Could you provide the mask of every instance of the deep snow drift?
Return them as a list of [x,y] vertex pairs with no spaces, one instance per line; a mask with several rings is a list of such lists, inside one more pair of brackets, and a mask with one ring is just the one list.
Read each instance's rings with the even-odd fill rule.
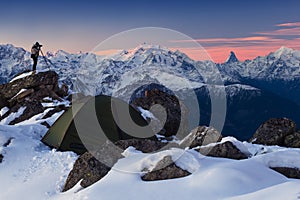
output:
[[[273,146],[262,146],[238,141],[234,138],[230,137],[223,138],[221,142],[231,141],[244,152],[256,155],[246,160],[235,160],[220,158],[206,157],[193,150],[172,149],[152,154],[144,154],[130,147],[122,154],[126,157],[118,161],[108,175],[93,185],[84,189],[78,184],[69,191],[61,193],[65,180],[78,156],[71,152],[59,152],[50,149],[40,142],[41,137],[48,131],[44,126],[40,125],[42,113],[25,122],[13,126],[7,125],[2,121],[0,127],[0,154],[4,154],[4,159],[0,166],[0,186],[1,190],[0,199],[59,199],[63,200],[76,199],[121,199],[170,199],[174,200],[193,199],[298,199],[300,194],[300,180],[290,179],[268,168],[279,166],[300,167],[300,149],[291,149]],[[146,167],[150,169],[162,158],[167,155],[171,155],[179,167],[193,173],[187,177],[169,180],[149,182],[141,181],[142,170]],[[59,114],[57,114],[46,120],[51,125]]]

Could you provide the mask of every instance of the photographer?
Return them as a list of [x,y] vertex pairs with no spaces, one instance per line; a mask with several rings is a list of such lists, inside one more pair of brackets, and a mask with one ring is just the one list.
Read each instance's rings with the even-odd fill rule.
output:
[[32,46],[31,51],[31,57],[33,60],[33,69],[31,70],[35,71],[36,69],[37,64],[40,50],[41,50],[42,45],[41,45],[37,42]]

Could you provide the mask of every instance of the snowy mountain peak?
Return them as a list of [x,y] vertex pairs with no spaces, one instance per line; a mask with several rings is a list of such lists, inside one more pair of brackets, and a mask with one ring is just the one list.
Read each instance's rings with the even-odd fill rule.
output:
[[273,55],[277,58],[281,58],[283,56],[287,55],[291,55],[296,51],[292,49],[284,46],[282,46],[282,47],[278,49],[278,50],[273,53]]
[[232,63],[239,62],[239,61],[236,56],[234,52],[232,51],[231,50],[230,54],[225,63]]

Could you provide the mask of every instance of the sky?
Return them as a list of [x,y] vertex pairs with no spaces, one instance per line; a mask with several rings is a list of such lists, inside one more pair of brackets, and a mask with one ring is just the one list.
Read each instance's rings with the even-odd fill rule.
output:
[[[44,45],[44,51],[56,51],[61,49],[73,53],[90,51],[101,42],[113,35],[131,29],[145,27],[160,27],[175,30],[187,35],[202,45],[215,62],[223,62],[228,56],[230,51],[234,51],[240,60],[251,59],[257,56],[262,56],[283,46],[300,50],[300,1],[295,0],[275,1],[266,0],[238,1],[222,1],[210,0],[205,1],[193,0],[167,1],[156,0],[100,1],[96,0],[76,1],[67,0],[37,1],[30,0],[22,1],[11,0],[1,2],[0,13],[0,44],[12,44],[29,50],[34,42],[38,41]],[[183,51],[196,60],[198,56],[190,49],[184,47]],[[179,46],[192,42],[186,39],[182,40],[172,41]]]

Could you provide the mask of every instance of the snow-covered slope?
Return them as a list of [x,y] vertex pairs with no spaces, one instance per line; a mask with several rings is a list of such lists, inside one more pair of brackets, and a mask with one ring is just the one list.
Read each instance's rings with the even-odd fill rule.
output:
[[[299,155],[300,151],[294,150],[287,150],[281,149],[282,155],[273,147],[274,152],[267,155],[262,155],[243,161],[205,157],[194,151],[186,151],[175,149],[154,154],[145,154],[134,151],[126,153],[126,158],[120,160],[115,166],[116,170],[112,170],[105,178],[88,188],[81,190],[79,184],[75,188],[63,194],[57,196],[52,199],[96,199],[100,197],[105,200],[120,199],[170,199],[174,200],[191,199],[228,199],[232,198],[243,199],[253,199],[250,197],[255,197],[258,199],[283,199],[297,199],[299,192],[300,181],[287,178],[269,169],[268,166],[277,164],[275,163],[270,164],[272,160],[277,160],[281,158],[283,154],[287,165],[292,166],[299,165],[299,162],[293,164],[293,156]],[[184,178],[170,180],[151,182],[143,182],[140,178],[141,173],[129,173],[141,171],[144,166],[151,165],[151,161],[154,162],[161,159],[165,155],[175,156],[182,155],[175,163],[182,168],[187,170],[193,174]],[[248,146],[246,142],[239,145]],[[278,196],[280,190],[282,194]]]
[[[297,199],[299,195],[300,181],[295,179],[289,179],[268,168],[277,166],[300,167],[300,162],[295,158],[300,156],[300,150],[276,147],[268,147],[241,142],[231,137],[224,138],[220,143],[231,141],[242,150],[249,152],[254,156],[246,160],[239,161],[230,159],[206,157],[193,150],[172,149],[153,154],[144,154],[131,147],[122,154],[126,157],[119,160],[111,171],[102,179],[90,187],[83,189],[79,184],[69,191],[62,193],[61,191],[67,175],[71,169],[77,156],[70,152],[60,152],[50,149],[40,142],[41,136],[45,134],[46,128],[38,124],[38,121],[14,126],[0,125],[0,142],[1,146],[10,139],[10,143],[0,149],[0,153],[4,155],[4,159],[0,166],[0,186],[2,190],[0,194],[0,199],[18,200],[24,198],[35,200],[46,199],[60,200],[79,199],[96,199],[113,200],[121,198],[125,200],[138,199],[169,199],[176,200],[201,198],[202,199],[289,199]],[[142,170],[146,167],[150,167],[167,155],[177,158],[175,164],[193,174],[183,178],[151,182],[145,182],[141,180]]]

